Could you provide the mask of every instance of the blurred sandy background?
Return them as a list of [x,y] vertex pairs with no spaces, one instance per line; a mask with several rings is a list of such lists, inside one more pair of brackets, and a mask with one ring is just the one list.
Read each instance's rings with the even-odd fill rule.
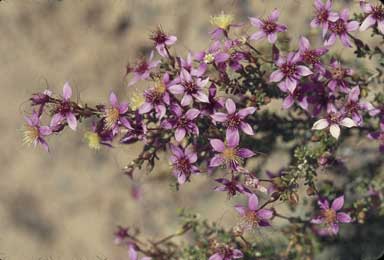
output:
[[[235,214],[223,194],[213,194],[207,189],[197,195],[196,188],[213,184],[204,176],[194,178],[194,184],[185,186],[177,193],[168,188],[169,182],[160,183],[153,178],[139,177],[149,179],[149,185],[143,187],[142,198],[138,201],[133,200],[131,194],[132,183],[127,177],[122,175],[120,169],[133,158],[140,146],[120,147],[114,150],[104,149],[97,153],[89,150],[82,140],[83,127],[76,133],[68,130],[60,137],[50,138],[49,143],[52,150],[51,154],[23,146],[21,141],[22,113],[27,107],[25,102],[32,93],[49,88],[60,94],[64,81],[69,80],[81,100],[90,104],[106,101],[110,90],[115,90],[122,97],[129,98],[124,79],[125,65],[147,51],[151,44],[148,39],[149,34],[159,23],[168,32],[178,36],[177,52],[182,53],[207,46],[210,15],[224,10],[236,14],[240,21],[245,21],[248,16],[266,15],[277,6],[282,12],[281,21],[290,26],[290,36],[296,37],[307,30],[312,9],[312,1],[302,0],[194,0],[72,0],[2,0],[0,4],[0,80],[1,84],[0,141],[1,148],[0,155],[1,172],[0,193],[0,259],[78,259],[127,259],[125,249],[120,249],[112,243],[115,226],[133,223],[155,238],[159,238],[166,235],[177,227],[176,208],[186,205],[203,216],[218,221],[234,218]],[[274,164],[271,170],[277,170],[281,165]],[[345,1],[337,1],[340,6]]]

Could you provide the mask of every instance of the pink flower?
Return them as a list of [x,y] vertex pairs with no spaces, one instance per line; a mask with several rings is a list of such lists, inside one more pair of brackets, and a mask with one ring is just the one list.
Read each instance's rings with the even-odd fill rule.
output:
[[338,20],[339,16],[336,12],[331,12],[332,5],[332,1],[331,0],[327,0],[325,4],[320,0],[315,0],[314,4],[315,6],[315,18],[311,21],[310,25],[314,28],[319,27],[321,26],[323,30],[323,36],[325,36],[328,30],[329,24],[329,22],[334,22]]
[[112,91],[110,94],[109,99],[111,106],[110,108],[106,108],[105,111],[105,115],[104,120],[106,129],[113,130],[114,133],[118,130],[116,128],[121,118],[128,110],[128,103],[124,102],[123,103],[119,103],[118,99],[115,93]]
[[244,229],[248,229],[249,230],[254,229],[258,227],[263,227],[270,226],[269,220],[273,217],[273,211],[269,209],[258,209],[259,205],[259,201],[257,195],[253,194],[248,197],[248,203],[247,207],[240,205],[236,205],[235,208],[242,218],[242,223],[241,223]]
[[194,151],[191,146],[184,149],[178,146],[171,144],[170,147],[172,154],[170,157],[170,162],[172,163],[174,176],[176,176],[179,184],[183,184],[187,181],[188,181],[191,175],[191,174],[195,174],[199,173],[199,171],[198,167],[194,165],[198,159],[197,155]]
[[313,68],[321,74],[324,74],[325,70],[325,69],[321,61],[320,62],[320,57],[324,55],[324,54],[328,52],[328,49],[323,47],[322,48],[312,49],[309,41],[306,37],[302,36],[301,35],[299,42],[299,51],[301,56],[301,60],[305,63],[313,66]]
[[197,101],[205,103],[209,103],[209,99],[207,95],[203,92],[203,88],[209,83],[209,77],[203,80],[199,78],[195,78],[186,70],[182,68],[180,76],[180,83],[173,85],[169,87],[169,91],[173,94],[178,95],[178,94],[183,95],[181,102],[181,106],[187,106],[191,104],[194,99]]
[[37,112],[33,111],[32,115],[29,117],[26,116],[24,117],[27,123],[27,124],[23,133],[23,141],[25,144],[32,145],[35,147],[39,144],[48,152],[49,148],[47,143],[44,138],[45,137],[53,133],[50,127],[46,126],[41,126],[40,124],[40,120],[39,116]]
[[167,48],[169,46],[173,45],[177,41],[177,37],[175,36],[170,35],[166,35],[162,29],[160,28],[158,28],[153,34],[150,38],[155,43],[155,47],[157,51],[159,54],[160,55],[165,58],[169,58],[169,54]]
[[367,15],[360,27],[360,31],[364,31],[370,27],[374,26],[377,22],[377,27],[379,31],[383,34],[384,34],[384,9],[383,5],[377,4],[379,5],[374,6],[370,4],[365,1],[360,1],[360,5],[362,9]]
[[353,71],[352,69],[346,68],[341,65],[340,61],[337,60],[333,58],[332,57],[330,66],[330,70],[326,72],[325,77],[329,79],[329,81],[327,85],[329,89],[333,91],[334,93],[338,89],[342,92],[347,93],[350,91],[349,86],[349,84],[346,78],[352,76],[354,72]]
[[351,32],[356,31],[359,27],[359,23],[356,21],[349,21],[349,10],[347,9],[343,9],[340,14],[340,18],[333,22],[333,21],[329,22],[329,31],[327,34],[326,39],[324,43],[324,46],[329,47],[335,44],[337,38],[338,36],[341,40],[342,44],[347,47],[352,47],[352,44],[348,34]]
[[144,60],[144,59],[137,63],[133,68],[133,77],[129,83],[128,82],[128,87],[132,86],[140,80],[145,80],[149,78],[151,70],[159,65],[160,61],[152,61],[154,54],[154,52],[152,51],[148,60]]
[[290,52],[286,58],[281,56],[280,55],[276,63],[278,67],[277,71],[272,72],[269,78],[269,82],[279,82],[278,86],[281,90],[285,92],[289,91],[289,92],[293,93],[298,83],[301,78],[312,74],[313,72],[307,67],[299,64],[301,57],[299,52]]
[[166,106],[170,106],[170,96],[168,90],[169,86],[173,83],[170,80],[169,74],[165,73],[161,82],[157,82],[155,86],[149,89],[144,92],[145,101],[139,109],[139,114],[144,114],[149,112],[155,109],[156,113],[156,116],[160,119],[164,117],[166,113]]
[[261,19],[253,17],[249,18],[252,25],[258,28],[260,31],[257,32],[251,35],[250,38],[252,40],[259,40],[266,37],[271,44],[275,43],[277,39],[277,33],[280,32],[284,32],[287,30],[287,26],[282,24],[278,24],[277,21],[279,17],[279,12],[276,8],[267,19]]
[[219,139],[210,139],[210,143],[214,151],[219,152],[210,160],[209,167],[216,167],[220,166],[224,164],[229,168],[234,171],[247,171],[241,167],[240,168],[240,164],[243,160],[243,159],[252,157],[256,154],[254,152],[248,149],[244,148],[238,148],[239,142],[238,136],[233,135],[226,139],[226,143],[225,143]]
[[194,108],[190,108],[189,110],[184,113],[183,109],[177,105],[172,105],[171,110],[174,115],[170,118],[162,121],[160,126],[166,129],[175,129],[175,138],[177,142],[181,142],[187,134],[199,136],[199,130],[194,120],[200,115],[200,111]]
[[337,212],[343,207],[344,203],[344,195],[336,198],[332,203],[331,207],[329,207],[329,203],[326,199],[317,201],[321,209],[321,213],[319,216],[312,218],[311,223],[314,224],[323,224],[325,227],[320,230],[320,233],[325,234],[332,235],[336,235],[339,231],[339,223],[351,223],[351,217],[347,214],[343,212]]
[[225,108],[226,106],[227,113],[217,112],[212,115],[211,118],[217,122],[225,123],[223,124],[227,127],[226,134],[226,139],[228,140],[234,138],[239,141],[239,129],[241,129],[245,134],[250,135],[254,135],[254,131],[250,125],[244,121],[245,117],[252,114],[256,111],[256,107],[247,107],[236,111],[236,104],[232,99],[228,98],[225,103]]
[[77,120],[70,102],[70,99],[72,95],[72,89],[68,82],[67,81],[64,85],[63,90],[63,99],[59,105],[56,109],[56,113],[53,116],[51,120],[51,127],[54,128],[61,124],[64,119],[67,121],[68,125],[72,130],[76,130],[77,124]]

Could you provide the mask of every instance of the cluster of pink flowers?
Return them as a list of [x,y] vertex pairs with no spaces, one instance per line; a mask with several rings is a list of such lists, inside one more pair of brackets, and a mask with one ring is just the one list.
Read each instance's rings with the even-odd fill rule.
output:
[[[286,25],[278,23],[279,12],[275,9],[267,19],[251,17],[249,22],[259,31],[241,38],[230,36],[230,29],[243,26],[234,24],[231,16],[222,14],[212,19],[215,29],[212,33],[212,42],[206,50],[191,53],[185,58],[177,56],[170,51],[177,38],[158,29],[151,37],[154,42],[154,49],[149,56],[127,69],[130,76],[129,88],[143,80],[149,85],[140,99],[121,103],[114,92],[109,95],[110,104],[93,107],[83,106],[71,101],[72,89],[68,82],[64,84],[62,97],[55,98],[50,91],[35,94],[31,99],[34,110],[31,116],[26,118],[27,123],[24,142],[35,145],[40,144],[47,150],[46,137],[61,132],[67,126],[74,131],[79,129],[78,122],[86,118],[92,119],[92,130],[87,132],[86,138],[91,148],[99,149],[100,145],[113,146],[117,139],[122,144],[128,144],[141,140],[147,148],[137,159],[150,162],[156,159],[158,152],[169,150],[172,172],[180,185],[191,180],[191,176],[208,172],[213,173],[220,167],[230,178],[220,178],[215,181],[222,185],[215,190],[227,192],[230,197],[238,193],[248,198],[248,206],[234,206],[241,217],[242,228],[247,229],[270,226],[274,217],[279,216],[270,204],[276,191],[273,180],[280,177],[276,175],[264,182],[258,179],[246,166],[247,159],[254,157],[258,152],[245,141],[256,136],[259,126],[255,124],[260,104],[249,104],[249,93],[227,96],[225,88],[237,81],[232,75],[246,72],[246,67],[266,59],[251,45],[265,37],[274,53],[270,63],[273,68],[267,75],[267,82],[271,88],[278,87],[283,98],[282,107],[286,110],[298,109],[305,115],[313,130],[328,131],[333,138],[340,139],[341,128],[364,127],[366,117],[379,118],[382,127],[369,134],[370,138],[379,142],[380,151],[384,153],[384,109],[373,105],[360,94],[362,88],[352,81],[353,70],[343,65],[342,61],[333,57],[329,60],[324,56],[339,38],[345,47],[352,47],[353,43],[351,33],[376,26],[380,33],[384,33],[384,10],[382,5],[374,6],[361,0],[361,6],[366,18],[361,24],[351,19],[347,9],[337,12],[332,11],[332,2],[328,0],[324,3],[320,0],[315,0],[315,15],[310,25],[314,27],[321,27],[324,40],[323,46],[312,47],[308,38],[301,36],[296,50],[284,53],[277,47],[278,35],[288,30]],[[335,199],[330,207],[327,200],[320,199],[321,214],[310,221],[314,224],[325,225],[318,233],[332,235],[338,234],[339,224],[353,221],[349,215],[339,211],[344,203],[344,196]],[[242,258],[242,253],[235,248],[214,253],[209,259],[222,260]],[[42,126],[40,118],[47,112],[50,118],[49,126]],[[131,259],[138,259],[135,246],[130,243],[129,248]],[[260,191],[269,197],[263,205],[258,201]],[[162,60],[155,60],[156,51]]]

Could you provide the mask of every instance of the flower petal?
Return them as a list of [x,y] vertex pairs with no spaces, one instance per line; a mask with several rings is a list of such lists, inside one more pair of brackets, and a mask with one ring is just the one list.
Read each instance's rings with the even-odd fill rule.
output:
[[307,67],[302,65],[298,65],[300,66],[297,66],[297,73],[301,76],[307,76],[313,74],[313,72]]
[[226,107],[226,111],[227,109],[228,114],[234,114],[236,111],[236,105],[232,99],[228,98],[226,101],[225,105]]
[[234,128],[227,128],[226,133],[226,140],[228,147],[233,148],[238,146],[240,137],[238,129]]
[[251,194],[253,195],[249,196],[248,201],[248,208],[253,211],[256,211],[258,207],[259,202],[258,198],[255,194]]
[[75,131],[77,126],[77,120],[74,114],[70,112],[71,113],[67,113],[66,116],[67,121],[68,125],[71,129]]
[[72,89],[69,83],[67,82],[65,82],[63,89],[63,97],[66,101],[67,100],[72,96]]
[[250,135],[254,135],[254,132],[250,124],[243,122],[241,122],[240,125],[240,127],[245,134]]
[[241,215],[239,216],[243,216],[245,215],[247,210],[244,206],[240,205],[236,205],[235,207],[234,205],[235,210]]
[[186,112],[185,117],[189,120],[194,120],[200,113],[200,111],[198,109],[192,108],[190,109]]
[[268,209],[259,209],[261,210],[257,211],[257,216],[261,219],[271,219],[273,216],[273,211]]
[[272,72],[269,78],[269,81],[272,82],[279,82],[284,78],[284,74],[279,70],[275,70],[277,71]]
[[330,132],[332,136],[336,139],[338,139],[340,135],[340,129],[339,125],[335,124],[332,124],[330,127]]
[[337,220],[342,223],[350,223],[351,221],[351,217],[347,214],[343,212],[338,212],[337,215]]
[[340,121],[340,125],[344,126],[348,128],[355,127],[357,126],[355,122],[355,121],[350,118],[347,117],[345,118]]
[[255,154],[254,152],[248,149],[244,148],[239,148],[237,152],[237,155],[243,158],[249,158],[254,156]]
[[332,203],[332,204],[331,208],[335,210],[336,211],[340,210],[343,207],[344,203],[344,195],[341,196],[336,198]]
[[176,129],[175,134],[175,138],[177,142],[178,142],[182,141],[186,134],[186,130],[184,128],[180,128],[180,127]]
[[217,167],[223,164],[224,162],[224,160],[222,156],[218,154],[216,155],[210,160],[209,167]]
[[327,119],[321,119],[317,121],[316,121],[313,126],[312,129],[313,130],[321,130],[327,128],[329,125],[329,123]]
[[223,142],[219,139],[211,139],[210,142],[211,145],[214,150],[218,152],[223,152],[225,148],[224,142]]

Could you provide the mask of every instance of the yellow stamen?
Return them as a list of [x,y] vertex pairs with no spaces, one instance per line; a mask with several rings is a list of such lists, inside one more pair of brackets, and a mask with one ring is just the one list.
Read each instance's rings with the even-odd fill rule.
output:
[[210,53],[209,53],[205,55],[204,60],[205,63],[212,63],[214,60],[214,55]]
[[23,134],[23,143],[29,145],[35,144],[37,139],[38,139],[39,135],[39,130],[38,128],[34,126],[26,125]]
[[223,12],[221,12],[221,14],[213,16],[211,16],[210,21],[211,24],[215,26],[224,30],[228,30],[230,26],[234,19],[234,16],[230,14],[226,14]]
[[327,209],[323,211],[323,215],[325,219],[326,222],[330,224],[330,223],[334,223],[336,220],[336,211],[332,209]]
[[130,106],[132,110],[137,110],[145,101],[144,96],[141,94],[139,94],[135,92],[135,93],[132,94],[131,99]]
[[160,94],[162,94],[166,91],[166,87],[164,83],[161,81],[157,83],[156,82],[154,89],[155,87],[155,91]]
[[237,157],[235,149],[231,148],[225,148],[223,152],[222,153],[223,156],[225,160],[235,160]]
[[101,146],[100,143],[100,138],[98,134],[94,132],[88,131],[89,132],[85,132],[84,137],[90,149],[99,150]]
[[110,108],[106,110],[105,115],[105,128],[108,129],[112,129],[115,125],[118,119],[120,114],[118,109],[116,108]]

